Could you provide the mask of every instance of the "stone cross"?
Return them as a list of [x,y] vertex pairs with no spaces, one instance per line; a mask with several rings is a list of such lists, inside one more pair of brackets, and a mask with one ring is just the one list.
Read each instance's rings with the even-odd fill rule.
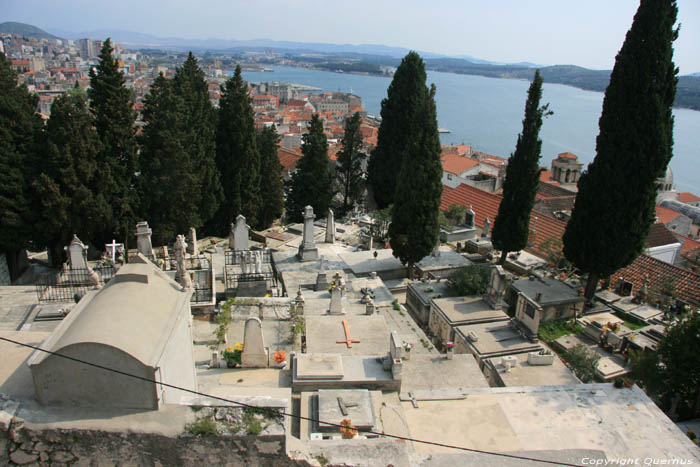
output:
[[142,221],[137,223],[136,227],[137,247],[138,251],[142,254],[148,258],[154,258],[154,253],[152,245],[151,238],[152,231],[149,227],[147,221]]
[[245,321],[244,336],[244,347],[241,356],[241,365],[244,367],[267,367],[268,359],[267,352],[265,348],[261,322],[259,318],[255,317],[250,317]]
[[174,247],[174,253],[177,266],[175,279],[184,289],[188,289],[192,287],[191,279],[185,265],[185,255],[187,246],[184,235],[177,235]]
[[66,248],[68,255],[71,270],[72,269],[87,269],[87,251],[88,247],[82,243],[75,233],[70,243]]
[[237,215],[236,220],[235,227],[233,233],[234,238],[233,249],[236,250],[248,250],[249,248],[248,241],[249,243],[249,231],[250,227],[246,223],[246,218],[241,215]]
[[326,222],[326,226],[325,243],[334,243],[336,232],[334,217],[334,213],[333,210],[329,208]]
[[352,344],[355,343],[360,343],[360,340],[352,339],[351,340],[350,335],[349,326],[347,320],[343,320],[343,324],[345,336],[346,340],[342,340],[335,342],[340,344],[345,343],[347,346],[347,348],[352,348]]
[[116,250],[117,244],[115,239],[113,239],[112,243],[108,245],[110,247],[111,253],[111,259],[114,264],[116,261]]
[[318,251],[315,244],[314,233],[314,224],[315,216],[312,208],[310,205],[305,207],[303,214],[304,221],[303,234],[303,241],[298,250],[298,257],[300,261],[314,261],[318,259]]
[[486,216],[483,227],[481,236],[484,237],[489,237],[490,225],[491,224],[488,216]]
[[198,253],[197,246],[197,238],[196,231],[194,227],[189,228],[189,240],[190,242],[188,246],[188,250],[187,250],[191,255],[195,255]]

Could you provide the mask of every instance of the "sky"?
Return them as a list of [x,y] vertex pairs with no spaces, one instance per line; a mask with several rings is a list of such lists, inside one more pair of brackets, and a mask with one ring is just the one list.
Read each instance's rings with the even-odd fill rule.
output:
[[[263,1],[215,0],[199,1],[185,0],[1,0],[0,22],[11,21],[25,22],[39,27],[78,32],[106,29],[125,30],[151,34],[158,37],[213,38],[242,40],[265,39],[346,44],[381,44],[449,55],[465,55],[498,62],[530,62],[542,65],[572,64],[595,69],[611,69],[640,0],[432,0],[354,0],[350,2],[319,0],[267,0]],[[700,0],[678,0],[679,21],[682,25],[679,38],[675,43],[674,60],[682,75],[700,71]]]

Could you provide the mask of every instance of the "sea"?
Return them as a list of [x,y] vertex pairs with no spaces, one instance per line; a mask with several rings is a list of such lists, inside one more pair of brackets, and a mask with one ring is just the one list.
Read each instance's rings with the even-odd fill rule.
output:
[[[439,127],[451,131],[440,135],[443,144],[468,144],[478,151],[507,158],[514,150],[518,134],[522,129],[522,122],[529,81],[502,79],[428,71],[428,82],[436,85],[436,102]],[[545,119],[540,134],[542,140],[541,165],[549,167],[552,160],[561,152],[572,152],[585,164],[591,163],[595,155],[595,143],[599,131],[598,122],[602,108],[603,93],[583,90],[574,87],[544,82],[541,104],[548,103],[553,114]],[[243,72],[244,79],[254,83],[276,81],[302,84],[320,88],[325,92],[351,92],[361,97],[364,107],[369,114],[379,116],[382,102],[392,78],[332,72],[290,67],[271,67],[272,72]],[[678,192],[688,191],[700,196],[700,112],[686,109],[674,109],[674,140],[673,157],[670,164]]]

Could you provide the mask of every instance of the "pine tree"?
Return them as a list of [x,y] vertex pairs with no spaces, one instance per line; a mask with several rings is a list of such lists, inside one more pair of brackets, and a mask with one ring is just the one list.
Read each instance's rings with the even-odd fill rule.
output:
[[260,188],[261,200],[260,211],[258,217],[259,222],[262,228],[268,228],[273,222],[281,216],[284,208],[283,186],[282,179],[282,171],[283,167],[280,162],[277,152],[279,139],[274,125],[263,128],[258,138],[260,155]]
[[676,0],[642,0],[616,61],[604,99],[599,125],[600,131],[596,144],[597,155],[580,179],[574,208],[563,238],[565,257],[579,269],[589,274],[585,294],[588,301],[592,299],[598,280],[631,263],[643,251],[648,233],[655,217],[656,179],[664,174],[672,155],[673,125],[672,106],[676,92],[677,72],[672,60],[673,52],[672,44],[679,32],[674,27],[677,15]]
[[423,111],[424,97],[427,92],[425,66],[420,56],[414,51],[406,55],[397,69],[387,92],[387,97],[382,100],[381,107],[382,122],[379,128],[377,146],[373,151],[368,162],[368,175],[374,198],[379,208],[384,208],[392,204],[397,184],[397,177],[402,167],[402,157],[408,147],[412,145],[419,131],[418,125],[420,120],[417,116]]
[[153,240],[159,244],[170,244],[177,234],[187,232],[190,227],[199,228],[202,224],[202,213],[200,207],[201,192],[200,194],[201,181],[198,176],[196,160],[188,150],[192,139],[192,132],[184,99],[175,92],[175,84],[160,75],[154,82],[145,100],[143,116],[146,123],[140,140],[141,144],[139,188],[141,193],[142,213],[153,228]]
[[343,148],[338,155],[336,171],[341,187],[343,198],[342,214],[347,213],[352,205],[361,199],[364,188],[364,177],[363,164],[367,156],[362,150],[362,136],[360,132],[360,126],[362,122],[359,113],[355,113],[352,117],[346,120],[344,135],[341,143]]
[[42,228],[36,231],[35,238],[46,246],[52,263],[57,266],[62,262],[64,246],[68,244],[74,233],[91,240],[102,231],[111,214],[110,206],[99,189],[100,181],[97,176],[98,172],[98,155],[101,149],[99,139],[94,127],[94,122],[85,100],[79,92],[69,92],[55,101],[51,108],[51,116],[46,126],[45,137],[42,146],[42,171],[32,184],[34,193],[36,214],[41,220]]
[[29,186],[31,174],[35,169],[33,162],[34,145],[42,125],[41,119],[35,113],[38,98],[28,92],[26,86],[18,86],[15,72],[11,67],[11,62],[0,52],[0,252],[5,253],[12,278],[16,278],[20,273],[17,262],[19,252],[28,246],[28,241],[33,230],[27,217],[31,216]]
[[109,38],[103,43],[96,72],[90,69],[90,88],[88,92],[90,108],[95,120],[95,127],[100,138],[101,148],[100,159],[98,163],[98,176],[101,180],[100,191],[111,207],[111,218],[97,241],[101,243],[110,240],[117,234],[126,239],[135,224],[135,210],[137,203],[135,185],[135,175],[137,170],[135,130],[134,123],[135,119],[130,92],[125,85],[125,79],[117,61],[112,55],[113,49]]
[[501,250],[500,264],[504,264],[509,252],[524,249],[527,245],[529,234],[529,221],[539,183],[539,163],[542,141],[538,138],[543,118],[550,114],[548,110],[548,104],[541,107],[539,105],[542,93],[542,79],[537,69],[529,89],[525,109],[525,114],[522,133],[518,135],[515,152],[509,157],[503,189],[503,196],[494,225],[492,235],[493,244],[495,248]]
[[330,205],[333,195],[332,183],[334,178],[329,165],[327,138],[323,130],[323,125],[318,115],[314,114],[308,126],[308,131],[302,136],[302,156],[297,165],[296,170],[289,183],[289,191],[287,195],[286,210],[287,220],[291,222],[299,222],[303,221],[302,212],[306,205],[312,206],[317,217],[325,216]]
[[431,252],[438,239],[439,229],[439,209],[442,191],[442,167],[440,159],[441,153],[434,98],[436,89],[432,84],[430,91],[424,93],[421,111],[416,114],[416,132],[413,143],[406,148],[396,190],[392,212],[392,222],[388,229],[394,256],[400,259],[402,263],[408,266],[409,277],[413,276],[413,266]]
[[221,235],[227,233],[230,225],[240,213],[245,216],[249,225],[259,226],[256,217],[260,206],[259,181],[260,156],[257,147],[253,112],[247,86],[242,77],[240,66],[237,66],[234,75],[222,85],[216,140],[216,161],[220,173],[225,199],[217,215],[219,223],[217,229]]
[[[198,65],[197,61],[191,52],[181,68],[177,69],[174,78],[174,93],[183,99],[185,123],[181,140],[184,150],[188,153],[196,182],[190,195],[196,197],[195,201],[198,211],[198,217],[205,223],[210,221],[214,216],[223,197],[223,193],[218,170],[216,166],[216,143],[215,139],[216,127],[214,110],[209,99],[208,88],[204,73]],[[193,224],[189,226],[199,228]]]

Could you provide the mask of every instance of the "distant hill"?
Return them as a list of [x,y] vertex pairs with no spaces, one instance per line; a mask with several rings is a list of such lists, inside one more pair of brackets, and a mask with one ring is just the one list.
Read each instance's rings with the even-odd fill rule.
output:
[[35,26],[23,23],[15,22],[5,22],[0,24],[0,33],[14,34],[26,37],[53,39],[61,39],[61,38],[53,35]]

